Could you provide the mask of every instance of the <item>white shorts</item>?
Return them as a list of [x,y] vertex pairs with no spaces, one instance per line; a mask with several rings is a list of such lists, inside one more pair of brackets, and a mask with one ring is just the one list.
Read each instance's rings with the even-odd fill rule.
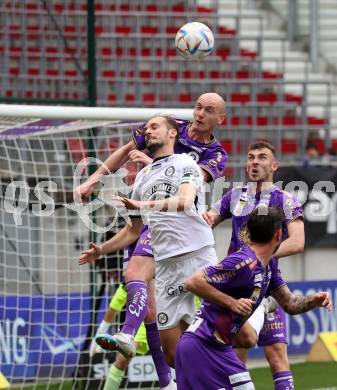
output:
[[216,264],[218,261],[214,247],[207,246],[198,250],[179,256],[162,260],[155,262],[155,292],[157,315],[157,324],[159,330],[170,329],[176,327],[182,319],[189,325],[194,317],[195,310],[194,295],[185,289],[184,284],[185,280],[203,267],[209,265]]

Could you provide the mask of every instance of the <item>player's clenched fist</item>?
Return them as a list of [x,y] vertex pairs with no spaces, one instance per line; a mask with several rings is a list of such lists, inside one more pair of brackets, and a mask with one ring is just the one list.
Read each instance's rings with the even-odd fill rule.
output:
[[237,300],[237,299],[234,300],[231,308],[233,312],[234,312],[240,315],[247,316],[251,314],[254,302],[253,300],[245,298],[241,298]]
[[90,249],[83,251],[80,257],[79,258],[79,265],[82,265],[88,263],[92,263],[94,262],[103,254],[100,246],[93,243],[90,243]]

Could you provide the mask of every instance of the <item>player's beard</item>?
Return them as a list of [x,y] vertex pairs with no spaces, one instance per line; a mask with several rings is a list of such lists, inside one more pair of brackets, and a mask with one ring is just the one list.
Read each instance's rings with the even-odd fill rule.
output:
[[164,146],[165,145],[161,142],[155,142],[157,143],[153,143],[147,144],[147,148],[148,150],[151,154],[155,154],[158,150]]

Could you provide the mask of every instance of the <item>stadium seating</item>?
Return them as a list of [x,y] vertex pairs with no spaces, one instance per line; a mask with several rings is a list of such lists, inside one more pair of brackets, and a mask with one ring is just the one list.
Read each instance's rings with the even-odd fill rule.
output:
[[[214,89],[226,98],[228,105],[228,118],[224,125],[245,130],[254,127],[252,134],[256,135],[256,128],[283,131],[285,140],[296,138],[295,130],[305,128],[306,133],[329,125],[329,115],[326,111],[317,117],[308,113],[307,89],[311,86],[306,82],[288,81],[282,71],[279,59],[268,58],[269,69],[265,67],[263,29],[258,29],[249,42],[243,38],[240,25],[260,25],[263,21],[258,14],[238,13],[221,17],[221,10],[204,6],[196,1],[180,1],[172,0],[164,2],[119,0],[114,2],[101,0],[95,3],[96,20],[97,78],[98,105],[135,106],[171,106],[190,107],[201,92]],[[65,4],[61,1],[50,4],[32,0],[28,2],[12,1],[1,2],[0,9],[4,23],[0,23],[0,52],[3,58],[2,71],[5,81],[0,82],[0,96],[7,97],[65,99],[84,100],[87,95],[87,34],[86,5],[76,1]],[[215,35],[216,47],[214,53],[205,62],[184,61],[177,53],[173,45],[175,33],[180,26],[192,18],[209,23]],[[282,146],[282,151],[291,153],[298,148]],[[294,84],[291,91],[286,87]],[[282,145],[293,145],[285,141]],[[25,18],[19,18],[24,12]],[[293,128],[293,134],[288,133]]]

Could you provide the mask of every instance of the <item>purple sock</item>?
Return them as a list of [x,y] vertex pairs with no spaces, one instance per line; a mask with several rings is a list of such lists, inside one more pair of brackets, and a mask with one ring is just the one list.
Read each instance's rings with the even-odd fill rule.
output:
[[284,371],[276,373],[273,375],[274,385],[274,390],[290,390],[295,389],[294,385],[293,378],[291,371]]
[[135,335],[144,319],[147,313],[148,309],[148,287],[146,283],[142,281],[131,281],[126,284],[127,297],[126,310],[126,316],[124,324],[121,331],[128,334]]
[[150,351],[154,362],[159,380],[159,384],[161,388],[166,387],[172,378],[171,374],[171,370],[166,361],[162,350],[160,341],[159,334],[156,322],[151,323],[145,323],[145,326],[147,335],[147,339]]

